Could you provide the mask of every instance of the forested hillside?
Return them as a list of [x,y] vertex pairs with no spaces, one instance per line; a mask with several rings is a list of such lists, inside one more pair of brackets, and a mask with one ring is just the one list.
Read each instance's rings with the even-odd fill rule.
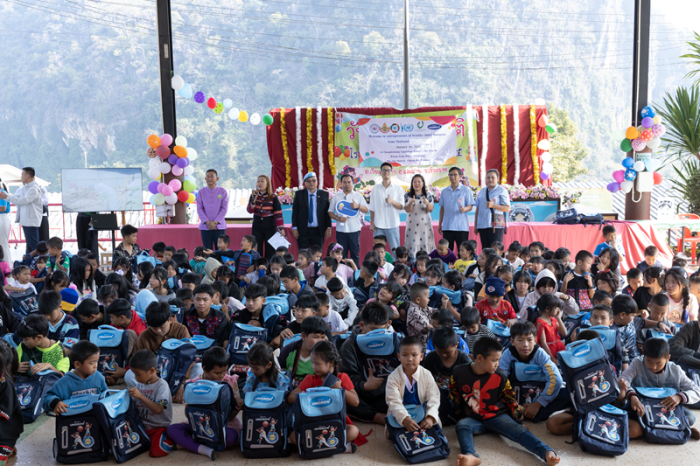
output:
[[[60,190],[59,175],[61,167],[147,166],[145,136],[162,132],[154,0],[3,0],[0,5],[0,163],[36,166],[38,176],[53,182],[52,191]],[[631,96],[633,12],[631,1],[515,0],[491,2],[411,1],[411,85],[410,106],[518,103],[527,105],[539,97],[568,112],[588,153],[588,177],[607,178],[622,156],[611,137],[612,130],[629,125]],[[238,109],[261,113],[280,106],[403,106],[403,1],[358,0],[172,0],[175,72],[217,102],[229,97]],[[177,97],[178,130],[199,153],[195,175],[202,180],[205,168],[216,167],[226,187],[251,187],[253,174],[269,172],[264,126],[238,123],[191,100]],[[685,22],[698,7],[674,0],[654,5],[651,77],[655,101],[679,83],[687,69],[677,57],[684,52],[683,41],[691,38]]]

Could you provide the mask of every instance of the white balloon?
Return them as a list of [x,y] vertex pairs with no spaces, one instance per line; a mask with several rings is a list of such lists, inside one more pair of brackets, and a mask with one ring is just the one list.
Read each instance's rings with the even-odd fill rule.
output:
[[640,160],[639,160],[635,162],[633,166],[634,170],[638,172],[644,171],[645,167],[645,165],[644,161]]
[[550,152],[544,152],[541,156],[543,162],[549,162],[552,160],[552,156]]
[[238,120],[238,119],[240,112],[238,108],[234,108],[230,110],[229,114],[228,114],[230,119],[234,120]]
[[184,172],[185,176],[191,176],[194,172],[194,168],[190,165],[186,167],[185,166]]
[[232,106],[232,100],[227,98],[223,100],[223,104],[225,108],[228,108]]
[[177,136],[175,139],[175,145],[186,147],[187,145],[187,139],[183,136]]
[[553,171],[554,168],[552,164],[547,162],[544,162],[542,166],[542,171],[550,176]]
[[259,114],[257,113],[251,114],[250,121],[252,125],[257,125],[261,122],[261,118]]
[[173,89],[177,91],[183,88],[185,84],[183,78],[178,75],[174,75],[171,81],[171,85]]
[[186,148],[189,160],[191,162],[197,159],[198,155],[195,149],[193,148],[188,148],[190,147]]
[[542,150],[547,151],[550,149],[550,141],[547,139],[542,139],[542,140],[538,142],[538,148]]
[[546,105],[546,103],[545,99],[541,98],[537,98],[536,100],[535,98],[535,105]]
[[157,157],[156,158],[150,159],[149,160],[149,168],[158,168],[161,162],[161,159]]
[[148,172],[149,179],[150,178],[154,180],[158,180],[161,176],[161,174],[158,168],[150,168]]
[[631,181],[622,181],[624,182],[620,183],[620,191],[622,191],[624,193],[628,193],[632,190],[633,186],[633,182]]
[[660,138],[655,138],[651,139],[653,140],[647,141],[647,147],[651,149],[654,151],[659,148],[661,143]]
[[178,200],[177,195],[178,194],[174,193],[169,196],[165,196],[165,202],[169,205],[174,205]]
[[159,173],[165,174],[170,173],[171,169],[171,165],[167,162],[164,162],[160,164],[158,170],[161,172]]

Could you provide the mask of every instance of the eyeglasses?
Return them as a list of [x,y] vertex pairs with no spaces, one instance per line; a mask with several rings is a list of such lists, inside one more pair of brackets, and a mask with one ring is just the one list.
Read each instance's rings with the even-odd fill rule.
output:
[[381,169],[381,172],[384,173],[389,173],[393,171],[392,169]]

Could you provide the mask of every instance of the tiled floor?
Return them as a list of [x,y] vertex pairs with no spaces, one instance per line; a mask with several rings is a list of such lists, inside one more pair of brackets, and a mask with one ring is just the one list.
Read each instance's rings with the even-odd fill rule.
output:
[[[568,437],[556,437],[548,434],[543,423],[525,425],[558,452],[562,459],[561,465],[583,465],[587,466],[615,464],[621,466],[696,464],[700,455],[700,441],[692,440],[684,446],[666,446],[650,445],[641,440],[632,441],[626,454],[616,459],[593,456],[582,452],[577,444],[567,445]],[[399,465],[406,464],[383,435],[383,428],[366,424],[359,424],[361,432],[366,433],[373,428],[368,442],[353,455],[339,455],[329,459],[315,460],[314,463],[321,465],[333,464],[334,466]],[[35,423],[27,426],[18,446],[18,458],[10,461],[9,465],[36,466],[47,466],[56,464],[52,456],[51,447],[54,436],[54,420],[43,414]],[[544,464],[539,459],[502,438],[493,434],[488,434],[476,438],[477,449],[485,465],[533,465]],[[151,458],[144,454],[131,461],[129,465],[138,466],[144,465],[195,466],[211,464],[209,458],[180,449],[163,458]],[[301,462],[296,454],[284,459],[245,459],[237,448],[219,454],[218,463],[233,462],[241,466],[283,465]],[[449,458],[438,463],[442,465],[454,465],[459,449],[453,425],[445,429],[452,452]],[[174,422],[185,422],[184,405],[175,405]],[[117,463],[111,458],[110,463]],[[669,462],[672,454],[673,461]]]

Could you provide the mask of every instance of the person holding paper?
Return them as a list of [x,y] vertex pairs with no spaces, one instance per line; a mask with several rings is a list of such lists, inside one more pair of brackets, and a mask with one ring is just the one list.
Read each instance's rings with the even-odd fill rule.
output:
[[273,191],[271,182],[269,177],[265,175],[261,175],[257,177],[256,188],[251,194],[247,208],[247,211],[253,215],[252,234],[256,239],[258,251],[261,257],[265,257],[269,261],[275,254],[275,248],[266,242],[271,238],[279,231],[281,236],[285,236],[285,232],[281,205],[277,197]]
[[[328,212],[329,216],[336,221],[336,237],[337,241],[342,247],[343,257],[347,256],[351,258],[355,264],[359,264],[360,236],[364,216],[369,210],[366,201],[361,193],[354,191],[354,178],[349,174],[345,174],[341,176],[341,192],[333,196]],[[351,217],[344,216],[336,213],[337,206],[340,201],[345,201],[350,202],[350,208],[360,211],[357,214]]]

